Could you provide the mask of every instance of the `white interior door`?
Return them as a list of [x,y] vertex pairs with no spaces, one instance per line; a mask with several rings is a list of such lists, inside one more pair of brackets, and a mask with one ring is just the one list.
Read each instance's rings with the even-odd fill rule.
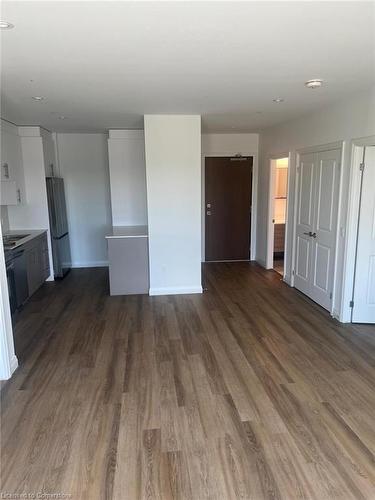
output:
[[356,266],[354,290],[352,321],[360,323],[375,323],[375,146],[365,147],[364,168],[362,176],[361,200],[359,218]]
[[331,310],[334,274],[336,239],[338,220],[339,174],[341,155],[341,151],[338,149],[316,153],[315,202],[314,227],[312,241],[312,257],[311,288],[310,297],[316,302],[328,310]]
[[297,216],[296,229],[296,254],[294,286],[309,296],[311,292],[311,280],[312,246],[313,242],[311,236],[314,227],[315,181],[315,158],[314,154],[301,154],[298,170]]
[[341,155],[340,149],[300,155],[297,200],[296,249],[295,276],[295,287],[326,309],[331,310],[333,284],[338,210],[339,182],[339,174]]

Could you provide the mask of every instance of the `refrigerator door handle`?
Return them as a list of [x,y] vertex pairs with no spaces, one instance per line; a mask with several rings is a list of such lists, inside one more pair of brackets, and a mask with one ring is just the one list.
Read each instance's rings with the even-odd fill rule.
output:
[[68,232],[67,232],[62,235],[58,237],[53,237],[54,240],[59,240],[63,238],[68,235]]

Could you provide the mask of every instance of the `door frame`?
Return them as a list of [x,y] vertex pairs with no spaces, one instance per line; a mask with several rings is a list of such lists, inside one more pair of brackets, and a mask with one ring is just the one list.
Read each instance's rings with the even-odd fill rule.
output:
[[287,192],[286,208],[285,227],[284,256],[284,262],[283,279],[285,279],[286,272],[285,263],[287,260],[287,245],[289,210],[289,200],[290,178],[291,152],[285,152],[280,154],[269,156],[269,176],[268,199],[267,226],[267,235],[266,239],[267,243],[266,252],[266,269],[273,269],[273,265],[274,259],[273,260],[274,240],[274,226],[273,222],[274,206],[275,183],[276,175],[276,160],[284,158],[288,158]]
[[203,153],[202,156],[201,182],[202,190],[201,194],[202,202],[201,210],[202,244],[202,262],[206,262],[205,251],[205,215],[206,211],[205,188],[205,165],[206,157],[217,157],[221,158],[226,157],[233,157],[240,154],[241,156],[253,158],[251,196],[252,200],[251,213],[250,244],[250,261],[255,260],[256,258],[256,247],[257,227],[258,179],[258,152],[245,152],[233,151],[231,152],[209,153]]
[[295,187],[293,223],[292,250],[292,269],[291,286],[294,287],[294,281],[296,262],[296,233],[298,204],[298,187],[300,171],[300,158],[302,154],[313,153],[312,154],[336,149],[340,149],[341,153],[341,160],[339,170],[339,189],[337,202],[338,206],[337,219],[337,224],[334,250],[335,248],[335,254],[333,270],[333,284],[331,308],[330,312],[331,316],[336,316],[334,311],[335,299],[337,293],[336,276],[338,256],[340,229],[339,231],[342,214],[342,196],[343,168],[345,157],[345,141],[337,141],[331,143],[303,148],[296,150],[296,164]]
[[374,145],[375,141],[375,135],[351,140],[351,156],[348,201],[347,226],[345,242],[343,274],[342,295],[340,315],[341,321],[346,322],[351,322],[352,316],[352,308],[350,303],[353,299],[356,261],[356,257],[359,208],[361,183],[361,172],[359,167],[363,160],[364,147]]
[[8,287],[5,262],[1,224],[0,227],[0,380],[8,380],[12,375],[18,366],[18,361],[15,352],[13,333],[13,328],[10,309]]

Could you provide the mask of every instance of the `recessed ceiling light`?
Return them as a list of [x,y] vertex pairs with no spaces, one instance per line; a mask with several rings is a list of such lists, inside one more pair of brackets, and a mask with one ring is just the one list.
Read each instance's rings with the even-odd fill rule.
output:
[[61,115],[57,117],[59,118],[58,119],[62,120],[66,119],[66,116]]
[[33,96],[32,99],[36,101],[40,101],[44,100],[44,97],[42,96]]
[[14,25],[6,21],[2,20],[0,20],[0,29],[7,30],[5,29],[10,29],[14,28]]
[[277,98],[273,99],[273,102],[277,103],[281,103],[284,102],[284,99],[282,98]]
[[308,89],[309,88],[313,89],[321,87],[323,83],[323,80],[319,79],[312,79],[307,81],[306,80],[305,85]]

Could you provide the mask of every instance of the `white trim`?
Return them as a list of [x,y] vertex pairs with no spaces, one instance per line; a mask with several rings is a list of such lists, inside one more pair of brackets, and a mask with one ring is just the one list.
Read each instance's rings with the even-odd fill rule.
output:
[[41,128],[38,126],[19,126],[18,128],[18,132],[20,137],[31,137],[35,138],[36,137],[41,138],[42,136]]
[[18,359],[16,355],[14,354],[11,359],[10,362],[10,369],[12,375],[14,372],[18,367]]
[[149,295],[152,296],[170,295],[187,294],[201,294],[203,291],[202,286],[196,286],[194,287],[168,287],[150,288],[149,291]]
[[[253,157],[252,172],[252,195],[251,218],[250,250],[250,260],[256,260],[256,249],[257,227],[258,192],[258,179],[259,163],[258,152],[245,152],[241,151],[241,155],[245,157]],[[206,157],[229,157],[234,156],[240,152],[236,151],[232,151],[230,152],[208,153],[202,152],[202,174],[201,178],[202,192],[202,218],[201,222],[202,230],[202,262],[206,262],[205,255],[205,186],[205,161]]]
[[354,276],[357,238],[358,218],[361,173],[359,169],[359,165],[362,161],[364,148],[375,143],[375,135],[352,140],[349,189],[348,198],[348,209],[346,227],[344,255],[343,276],[341,302],[339,318],[341,322],[350,322],[352,311],[349,304],[353,297]]
[[18,361],[14,349],[13,332],[10,309],[7,279],[6,272],[4,252],[3,249],[1,224],[0,226],[0,308],[0,380],[6,380],[10,378],[12,374],[18,366]]
[[276,163],[277,159],[271,158],[268,160],[269,172],[268,201],[267,212],[267,218],[266,249],[266,269],[273,269],[274,229],[274,224],[273,220],[274,206],[275,180],[276,174]]
[[296,151],[299,155],[304,154],[311,153],[315,153],[333,150],[338,149],[342,149],[343,145],[343,141],[338,141],[334,142],[321,145],[311,146],[302,148],[298,148]]
[[19,137],[18,128],[18,126],[1,118],[1,131],[9,134],[14,135]]
[[[290,286],[294,288],[295,276],[295,255],[296,247],[295,243],[296,237],[297,212],[298,200],[298,193],[299,171],[298,167],[300,160],[300,155],[298,152],[294,152],[293,157],[291,154],[290,172],[293,167],[294,177],[294,186],[293,213],[292,211],[293,217],[292,224],[291,255],[290,278]],[[289,217],[289,211],[288,214]]]
[[274,194],[275,188],[276,166],[276,161],[279,159],[288,158],[288,167],[287,190],[286,210],[285,219],[285,230],[284,253],[284,261],[283,278],[285,278],[286,274],[287,250],[288,222],[288,204],[290,196],[289,190],[290,188],[290,174],[291,152],[285,152],[276,155],[274,154],[269,157],[269,178],[268,201],[267,226],[267,235],[266,258],[265,265],[266,269],[273,269],[274,229],[273,217],[274,209]]
[[130,140],[140,140],[144,141],[144,130],[142,129],[111,129],[109,130],[108,131],[108,140],[118,139],[119,140],[129,139]]
[[84,268],[103,267],[108,267],[109,264],[108,261],[91,261],[89,262],[72,262],[71,267],[72,268]]

